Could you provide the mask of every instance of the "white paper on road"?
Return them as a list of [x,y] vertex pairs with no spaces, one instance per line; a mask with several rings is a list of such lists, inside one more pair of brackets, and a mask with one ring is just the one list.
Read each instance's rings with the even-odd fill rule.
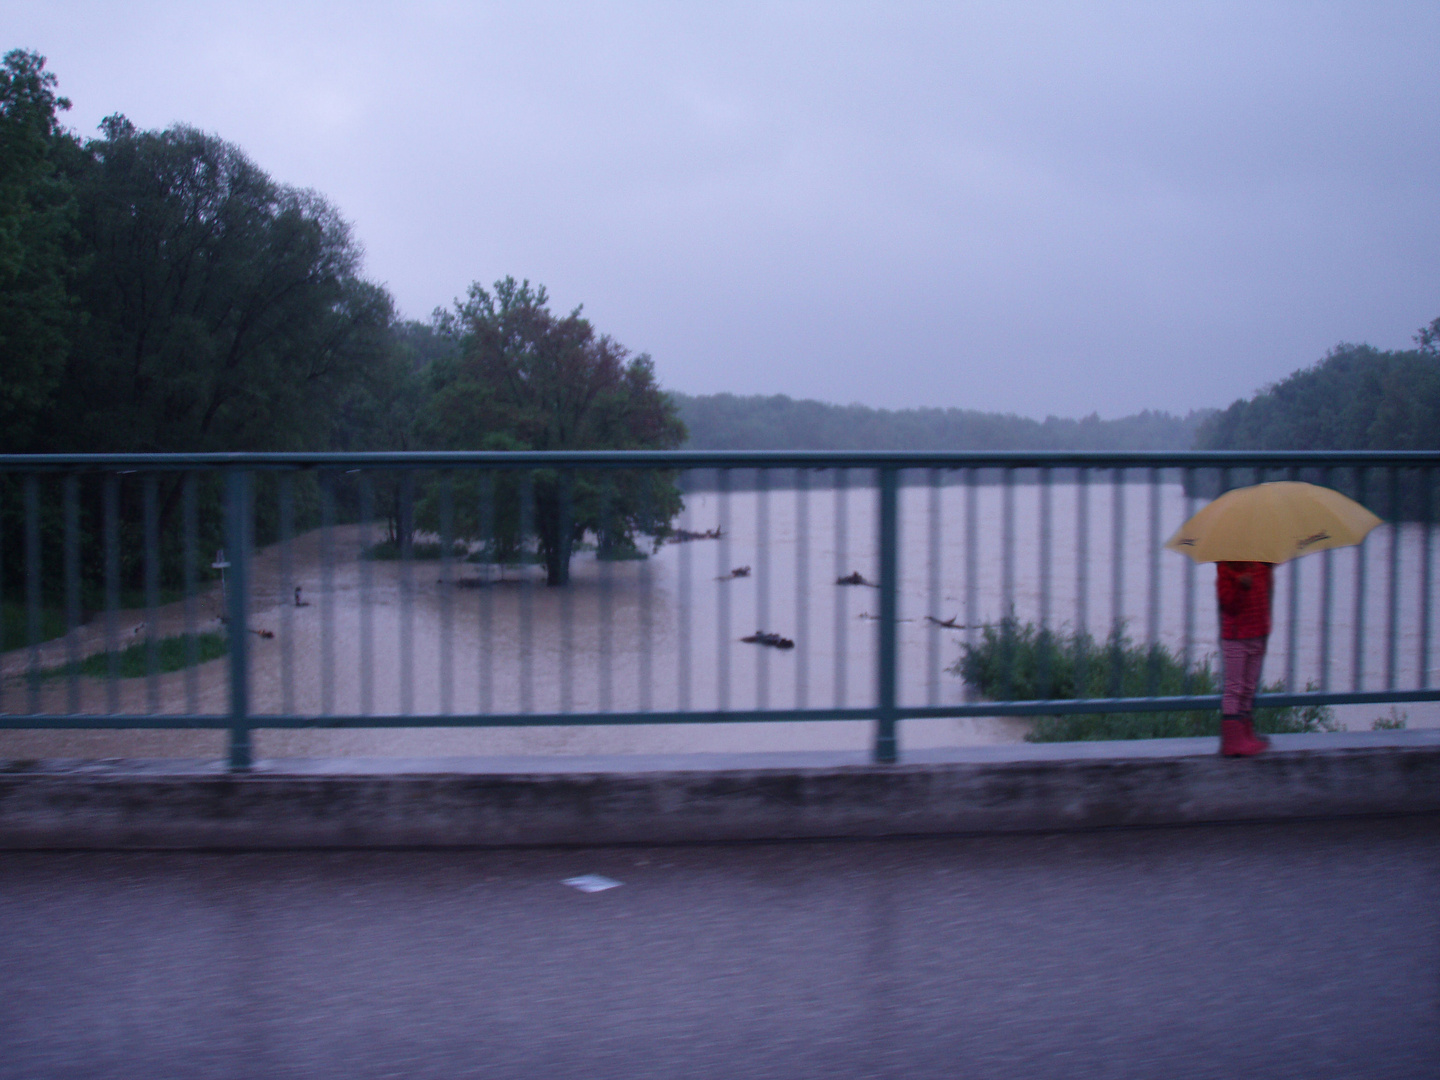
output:
[[586,874],[565,879],[562,883],[586,893],[596,893],[620,886],[622,883],[604,876],[595,874]]

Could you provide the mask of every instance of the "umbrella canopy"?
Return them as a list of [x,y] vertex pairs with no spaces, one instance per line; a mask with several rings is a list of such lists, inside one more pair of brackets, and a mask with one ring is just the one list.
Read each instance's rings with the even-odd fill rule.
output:
[[1353,500],[1329,488],[1301,482],[1280,481],[1231,490],[1200,509],[1164,546],[1187,555],[1197,562],[1258,561],[1278,564],[1314,551],[1359,544],[1381,519]]

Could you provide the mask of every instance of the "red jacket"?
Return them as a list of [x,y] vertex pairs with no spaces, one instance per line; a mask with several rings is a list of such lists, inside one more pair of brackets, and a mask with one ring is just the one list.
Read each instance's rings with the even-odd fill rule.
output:
[[1216,586],[1220,610],[1221,638],[1227,640],[1262,638],[1269,635],[1271,628],[1271,599],[1273,588],[1273,564],[1261,562],[1219,562],[1217,566]]

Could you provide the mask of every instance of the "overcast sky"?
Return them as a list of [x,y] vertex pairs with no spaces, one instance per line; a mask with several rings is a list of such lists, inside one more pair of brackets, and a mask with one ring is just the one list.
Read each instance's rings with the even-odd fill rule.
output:
[[84,135],[117,110],[144,128],[187,122],[237,143],[278,180],[323,192],[355,226],[370,277],[388,285],[405,315],[422,318],[479,282],[510,275],[546,284],[557,310],[582,304],[599,329],[654,357],[663,385],[686,392],[778,393],[887,407],[934,405],[1066,416],[1221,406],[1320,358],[1340,340],[1401,349],[1440,309],[1440,5],[1367,3],[906,4],[366,3],[35,3],[0,0],[1,45],[41,51],[74,105],[67,122]]

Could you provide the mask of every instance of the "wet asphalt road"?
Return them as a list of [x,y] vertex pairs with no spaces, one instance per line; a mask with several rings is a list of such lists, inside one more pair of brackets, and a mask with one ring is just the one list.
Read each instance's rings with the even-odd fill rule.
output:
[[[204,854],[0,853],[0,1077],[14,1077],[1060,1077],[1429,1078],[1440,1076],[1440,817],[997,838],[576,850]],[[582,872],[610,875],[624,885],[588,896],[560,883]]]

